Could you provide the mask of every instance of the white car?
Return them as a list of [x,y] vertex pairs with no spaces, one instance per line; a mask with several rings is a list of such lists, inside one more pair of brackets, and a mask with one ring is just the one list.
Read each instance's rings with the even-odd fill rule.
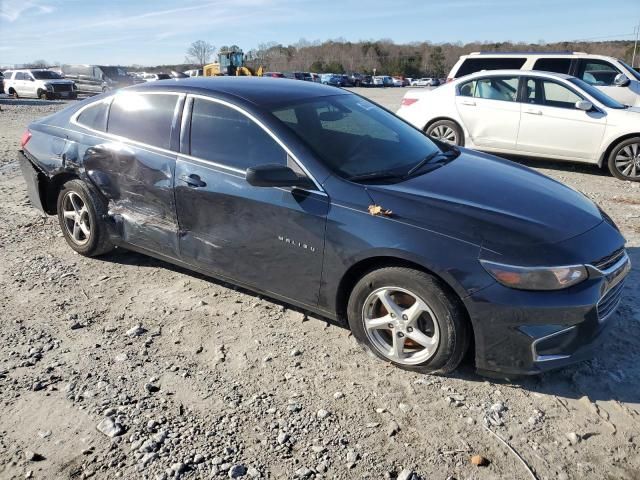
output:
[[430,91],[412,89],[405,94],[398,115],[432,137],[449,143],[485,151],[607,165],[613,176],[625,180],[640,181],[640,108],[625,106],[582,80],[567,75],[544,72],[513,70],[485,71],[466,76]]
[[9,70],[4,72],[4,89],[6,93],[15,97],[29,97],[45,99],[54,99],[59,98],[72,99],[77,97],[77,88],[73,80],[64,79],[59,73],[54,71],[45,69],[22,69],[18,70]]
[[420,78],[422,79],[417,79],[411,82],[411,86],[417,86],[421,87],[432,86],[435,84],[434,79],[430,78]]
[[461,56],[448,75],[447,81],[481,71],[510,69],[533,70],[567,74],[579,78],[601,90],[608,95],[623,104],[640,107],[640,73],[620,59],[608,56],[590,54],[582,52],[559,52],[555,53],[543,52],[513,53],[483,52],[475,52],[468,55]]

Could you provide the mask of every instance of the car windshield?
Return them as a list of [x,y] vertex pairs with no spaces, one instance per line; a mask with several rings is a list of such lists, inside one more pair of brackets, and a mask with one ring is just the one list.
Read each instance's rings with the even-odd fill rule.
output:
[[157,78],[160,80],[169,79],[171,78],[169,74],[164,74],[160,73],[162,74],[157,74]]
[[597,88],[578,78],[573,77],[569,79],[569,81],[579,87],[584,91],[608,108],[619,109],[623,109],[627,107],[614,99],[607,95]]
[[393,177],[402,178],[418,164],[443,152],[439,147],[426,136],[392,114],[372,103],[356,95],[348,94],[309,99],[275,107],[271,112],[307,144],[329,168],[342,177],[349,179],[371,177]]
[[119,67],[113,67],[101,66],[100,68],[106,76],[110,78],[119,77],[123,77],[127,76],[127,72],[123,69]]
[[62,79],[63,77],[57,73],[52,71],[44,70],[42,71],[32,71],[31,73],[35,79],[41,80],[52,79]]
[[639,72],[632,67],[621,60],[618,60],[631,74],[635,79],[636,80],[640,81],[640,72]]

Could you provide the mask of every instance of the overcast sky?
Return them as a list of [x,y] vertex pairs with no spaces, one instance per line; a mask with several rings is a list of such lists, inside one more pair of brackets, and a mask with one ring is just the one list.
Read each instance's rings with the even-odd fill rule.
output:
[[182,63],[188,44],[201,38],[217,46],[237,44],[246,51],[270,40],[288,45],[303,38],[310,41],[342,38],[354,40],[389,38],[399,43],[414,41],[448,42],[485,40],[498,41],[532,41],[633,39],[634,25],[640,22],[640,0],[437,0],[199,0],[0,0],[0,64],[16,64],[41,59],[66,63],[141,64]]

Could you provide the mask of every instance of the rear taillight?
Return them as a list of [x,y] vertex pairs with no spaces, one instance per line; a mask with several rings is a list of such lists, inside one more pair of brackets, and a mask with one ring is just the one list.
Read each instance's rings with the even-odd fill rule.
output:
[[24,148],[31,138],[32,136],[31,132],[28,130],[24,130],[26,131],[22,134],[21,141],[21,148],[25,149]]
[[401,105],[404,106],[409,106],[417,102],[419,100],[416,98],[403,98],[402,101]]

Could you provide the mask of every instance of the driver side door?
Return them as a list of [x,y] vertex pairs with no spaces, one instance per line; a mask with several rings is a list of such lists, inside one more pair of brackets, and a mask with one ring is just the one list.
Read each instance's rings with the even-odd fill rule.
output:
[[245,180],[246,168],[264,164],[283,164],[303,173],[297,162],[263,125],[241,108],[214,98],[194,96],[189,98],[185,109],[184,134],[175,174],[175,193],[179,230],[180,253],[184,261],[211,273],[280,297],[291,298],[312,306],[317,304],[321,276],[328,197],[319,188],[309,190],[269,187],[254,187]]

